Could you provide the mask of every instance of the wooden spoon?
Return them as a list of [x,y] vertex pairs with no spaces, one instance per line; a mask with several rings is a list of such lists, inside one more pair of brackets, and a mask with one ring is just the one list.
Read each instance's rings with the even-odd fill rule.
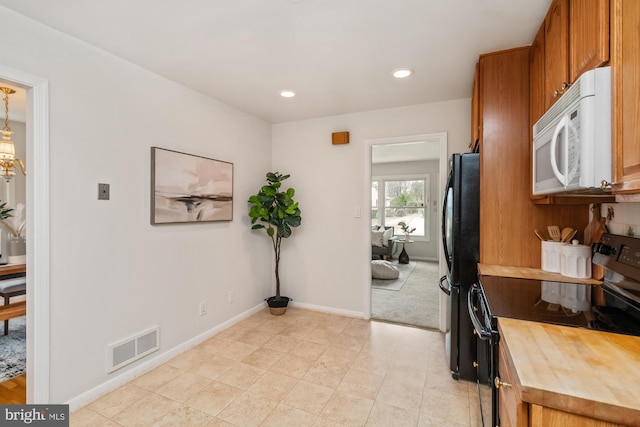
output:
[[547,227],[549,235],[553,241],[558,242],[560,241],[561,237],[561,235],[560,230],[558,226],[549,226]]
[[546,241],[546,239],[545,239],[540,231],[536,229],[537,230],[534,230],[535,235],[542,241]]
[[561,232],[561,240],[562,242],[566,242],[570,241],[571,237],[573,237],[574,233],[575,230],[570,227],[565,227],[567,228],[563,228]]

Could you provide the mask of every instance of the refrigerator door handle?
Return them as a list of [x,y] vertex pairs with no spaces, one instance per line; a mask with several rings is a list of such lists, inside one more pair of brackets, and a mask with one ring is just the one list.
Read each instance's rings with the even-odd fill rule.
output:
[[[451,286],[449,283],[449,281],[446,275],[445,275],[441,277],[438,284],[440,288],[446,295],[450,296],[451,294]],[[447,286],[446,289],[443,285],[443,282],[445,281],[447,282]]]
[[490,340],[492,336],[491,332],[486,330],[482,325],[476,313],[475,304],[473,300],[475,295],[480,291],[476,283],[474,284],[467,294],[467,306],[469,314],[471,320],[478,337],[483,341]]

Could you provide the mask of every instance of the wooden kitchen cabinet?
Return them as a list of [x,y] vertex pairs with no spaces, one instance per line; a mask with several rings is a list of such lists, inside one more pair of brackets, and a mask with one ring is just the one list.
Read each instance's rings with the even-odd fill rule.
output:
[[498,386],[499,404],[499,418],[501,427],[527,427],[529,423],[528,413],[529,411],[529,405],[523,402],[520,396],[520,391],[515,381],[514,381],[516,375],[512,374],[513,369],[509,367],[509,360],[505,348],[505,343],[501,343],[499,351],[499,358],[498,367],[499,376],[497,377],[496,386]]
[[547,226],[552,224],[582,230],[588,223],[588,205],[537,205],[531,201],[531,172],[529,93],[529,46],[481,55],[479,60],[478,81],[479,128],[480,140],[480,263],[540,268],[540,243],[534,235],[534,229],[546,230]]
[[469,147],[471,152],[477,151],[480,136],[479,119],[480,114],[479,111],[479,99],[478,101],[479,91],[478,79],[479,71],[479,64],[476,64],[475,68],[473,85],[472,98],[472,104],[471,109],[472,113],[471,120],[471,139]]
[[609,61],[610,46],[609,42],[610,30],[610,11],[609,0],[571,0],[569,7],[569,60],[570,72],[569,77],[572,84],[582,73],[605,64]]
[[640,25],[640,1],[611,0],[612,48],[612,75],[613,153],[613,192],[617,194],[624,193],[640,194],[640,144],[638,140],[640,136],[640,40],[638,36],[638,29]]
[[625,426],[566,412],[538,405],[530,404],[530,414],[529,427],[552,427],[556,426],[561,427],[623,427]]
[[589,70],[608,63],[610,50],[609,36],[610,32],[610,13],[609,0],[554,0],[548,10],[544,21],[531,46],[531,125],[535,123],[582,73]]
[[570,82],[569,77],[569,0],[554,0],[550,6],[544,21],[545,33],[545,47],[544,51],[545,67],[545,96],[547,109],[555,102],[568,86]]

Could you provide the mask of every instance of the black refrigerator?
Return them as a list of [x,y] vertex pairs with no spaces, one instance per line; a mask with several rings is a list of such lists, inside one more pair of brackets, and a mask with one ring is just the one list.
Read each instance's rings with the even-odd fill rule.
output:
[[448,181],[444,191],[443,200],[442,228],[443,250],[447,266],[447,274],[440,279],[439,287],[448,295],[448,326],[446,334],[446,350],[453,379],[462,379],[470,381],[477,381],[476,368],[472,365],[476,358],[477,340],[473,333],[473,327],[467,308],[467,296],[470,288],[477,279],[477,264],[479,260],[479,209],[480,193],[479,153],[465,153],[463,154],[453,154],[450,159]]

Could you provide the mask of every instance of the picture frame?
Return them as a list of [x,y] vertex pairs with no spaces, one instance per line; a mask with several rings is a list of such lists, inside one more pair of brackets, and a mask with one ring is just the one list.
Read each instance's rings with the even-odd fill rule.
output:
[[152,225],[166,224],[229,221],[233,220],[233,163],[157,147],[151,147],[151,186],[150,221]]

